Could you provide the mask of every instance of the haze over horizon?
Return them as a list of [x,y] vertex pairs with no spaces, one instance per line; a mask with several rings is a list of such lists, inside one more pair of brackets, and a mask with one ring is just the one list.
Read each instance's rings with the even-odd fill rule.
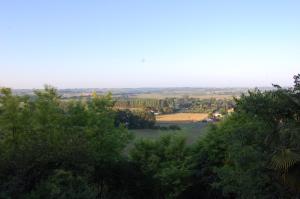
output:
[[[56,88],[54,89],[63,90],[88,90],[104,90],[108,91],[121,90],[142,90],[142,92],[147,92],[147,90],[152,90],[150,91],[157,90],[173,90],[188,89],[192,90],[203,89],[256,89],[254,88],[263,89],[272,89],[275,87],[271,86],[251,87],[205,87],[56,87],[52,85],[48,84],[45,84],[42,86],[30,88],[11,88],[14,90],[33,90],[38,89],[36,90],[43,89],[46,85],[49,86]],[[1,88],[1,84],[0,86]]]
[[59,88],[127,88],[160,87],[270,87],[272,83],[287,86],[292,85],[292,76],[300,72],[300,36],[300,1],[293,0],[281,1],[203,1],[155,1],[145,0],[137,1],[133,0],[121,1],[87,1],[77,2],[69,0],[63,1],[13,0],[0,2],[0,86],[16,88],[41,88],[45,84],[49,84]]

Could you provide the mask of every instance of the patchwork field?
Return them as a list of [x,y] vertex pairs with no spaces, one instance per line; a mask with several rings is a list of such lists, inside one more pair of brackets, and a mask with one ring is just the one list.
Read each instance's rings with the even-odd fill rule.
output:
[[157,125],[162,126],[177,125],[182,129],[180,130],[169,130],[147,129],[142,129],[130,130],[134,135],[135,136],[135,140],[144,139],[156,139],[163,135],[172,134],[181,134],[185,136],[187,140],[187,144],[192,144],[196,142],[200,137],[204,135],[205,129],[205,128],[209,124],[201,122],[200,121],[207,118],[209,114],[203,113],[178,113],[174,114],[159,115],[156,117],[157,123]]
[[174,114],[158,115],[156,118],[157,122],[162,122],[179,123],[183,123],[198,122],[203,120],[207,118],[208,116],[208,114],[206,113],[178,113]]
[[137,94],[132,96],[132,97],[145,99],[146,98],[153,99],[157,99],[174,98],[172,97],[180,98],[185,97],[183,96],[187,95],[192,98],[205,99],[209,99],[213,98],[218,99],[231,99],[234,97],[239,97],[240,95],[240,93],[236,94],[202,94],[194,93],[184,94],[172,93],[168,94],[160,93],[143,93],[141,94]]

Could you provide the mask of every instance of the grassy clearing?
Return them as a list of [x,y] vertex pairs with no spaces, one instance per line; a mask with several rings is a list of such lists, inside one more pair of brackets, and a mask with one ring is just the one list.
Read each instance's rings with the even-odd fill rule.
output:
[[159,115],[156,117],[157,122],[162,122],[179,123],[186,123],[197,122],[207,118],[208,116],[208,114],[206,113],[177,113],[173,114]]
[[[204,134],[204,130],[207,125],[207,123],[195,122],[191,122],[189,123],[178,123],[177,125],[181,127],[181,130],[176,131],[170,130],[163,130],[145,129],[131,130],[131,131],[135,136],[135,140],[147,138],[145,139],[156,139],[163,135],[176,133],[177,134],[182,134],[186,136],[187,138],[187,143],[190,144],[194,143]],[[158,125],[165,126],[167,126],[175,123],[158,123]]]
[[160,115],[156,117],[157,123],[157,125],[162,126],[167,126],[176,124],[177,125],[182,129],[180,130],[169,130],[147,129],[142,129],[130,130],[135,136],[135,141],[141,139],[156,139],[163,135],[172,134],[182,134],[186,136],[187,140],[187,144],[192,144],[196,142],[204,133],[205,131],[205,127],[207,127],[207,123],[198,122],[208,117],[208,114],[204,113],[177,113],[175,114]]

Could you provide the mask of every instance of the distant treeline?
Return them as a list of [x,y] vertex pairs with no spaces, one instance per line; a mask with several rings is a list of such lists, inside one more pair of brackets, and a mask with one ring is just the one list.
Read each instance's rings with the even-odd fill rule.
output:
[[176,111],[176,98],[156,99],[152,99],[134,98],[119,98],[115,99],[116,102],[115,107],[119,108],[130,109],[138,108],[143,109],[151,109],[158,112],[165,113],[172,113]]
[[214,98],[206,99],[190,98],[188,96],[181,98],[176,98],[154,99],[130,98],[119,98],[115,99],[116,102],[115,107],[119,108],[128,109],[138,109],[136,108],[145,109],[150,109],[162,113],[186,112],[199,113],[209,113],[215,111],[227,112],[227,110],[232,108],[236,105],[234,99],[216,99]]

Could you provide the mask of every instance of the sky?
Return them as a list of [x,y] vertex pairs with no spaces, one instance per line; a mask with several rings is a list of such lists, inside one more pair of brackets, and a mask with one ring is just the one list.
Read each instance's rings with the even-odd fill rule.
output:
[[0,0],[0,86],[16,88],[41,88],[45,84],[49,84],[59,88],[119,88],[142,87],[252,87],[269,86],[273,83],[285,86],[292,85],[294,75],[300,72],[300,0],[237,0],[117,0],[25,0]]

